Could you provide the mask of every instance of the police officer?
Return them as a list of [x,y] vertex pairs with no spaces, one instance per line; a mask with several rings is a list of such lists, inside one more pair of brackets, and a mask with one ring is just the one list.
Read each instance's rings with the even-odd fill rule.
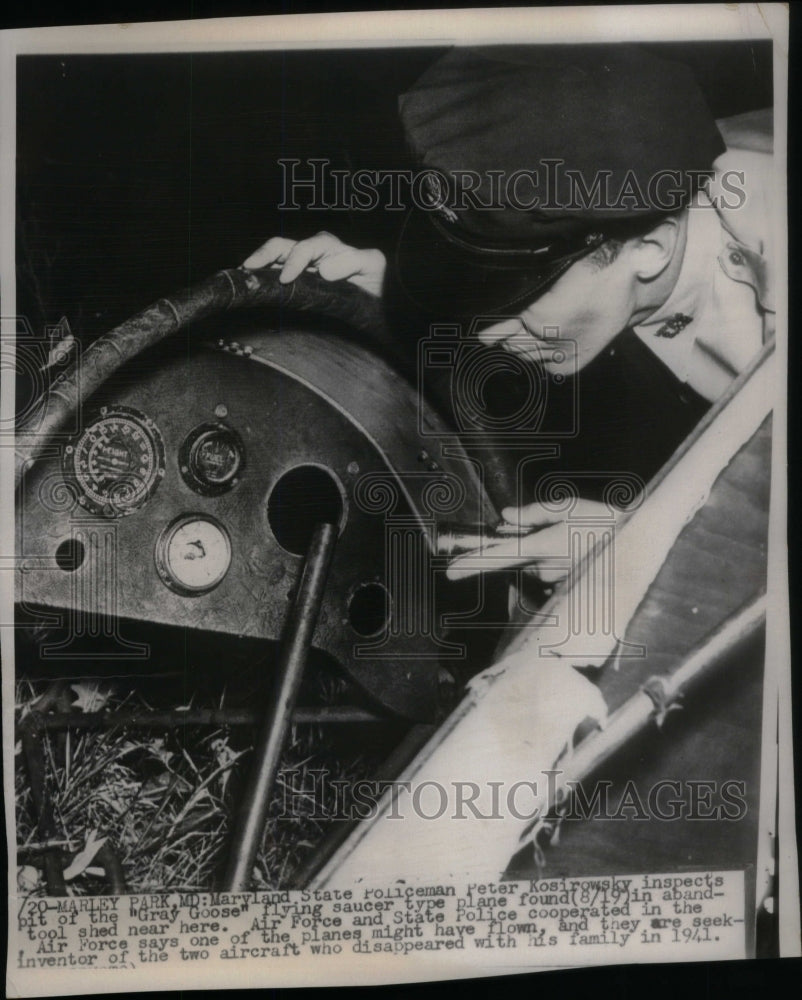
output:
[[[716,124],[689,69],[630,45],[582,46],[455,48],[436,62],[400,100],[400,114],[409,146],[427,179],[428,201],[411,206],[389,264],[380,250],[357,250],[325,232],[300,242],[274,237],[244,262],[247,268],[278,267],[281,282],[290,282],[311,266],[326,280],[348,280],[379,296],[392,284],[420,314],[436,320],[488,317],[477,325],[480,339],[556,372],[573,374],[591,362],[627,327],[679,381],[704,400],[715,401],[773,333],[770,231],[772,224],[771,130],[764,115],[749,114]],[[552,518],[537,504],[503,510],[506,520],[544,527],[524,543],[511,543],[511,552],[542,558],[561,551],[564,533],[549,529]]]

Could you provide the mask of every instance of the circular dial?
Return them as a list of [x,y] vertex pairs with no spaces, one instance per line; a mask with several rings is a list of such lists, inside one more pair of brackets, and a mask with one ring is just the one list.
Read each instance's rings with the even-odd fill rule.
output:
[[141,508],[155,490],[165,473],[164,446],[157,426],[142,413],[128,406],[101,407],[99,417],[85,428],[74,444],[66,447],[63,460],[65,473],[78,484],[78,504],[95,513],[110,517],[126,516]]
[[204,495],[219,495],[235,486],[244,466],[244,449],[241,439],[232,429],[223,424],[204,424],[194,429],[182,444],[179,456],[179,463],[184,480],[194,491]]
[[172,589],[183,594],[198,594],[207,592],[217,586],[225,576],[231,563],[231,545],[227,532],[218,522],[206,516],[196,515],[184,515],[173,522],[161,533],[156,548],[156,566],[162,580]]

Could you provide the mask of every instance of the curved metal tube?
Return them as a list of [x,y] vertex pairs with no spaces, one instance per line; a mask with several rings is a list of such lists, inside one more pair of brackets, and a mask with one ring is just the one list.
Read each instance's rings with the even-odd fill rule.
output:
[[343,321],[357,332],[374,334],[383,328],[383,313],[379,301],[352,284],[345,282],[331,283],[306,272],[290,284],[280,284],[277,270],[269,268],[254,272],[240,267],[220,271],[191,288],[159,300],[94,341],[83,354],[80,365],[59,376],[42,397],[42,406],[34,408],[31,417],[17,429],[14,485],[19,486],[23,473],[42,453],[51,435],[58,432],[76,408],[120,368],[139,354],[187,326],[223,310],[254,307],[269,307],[325,316]]

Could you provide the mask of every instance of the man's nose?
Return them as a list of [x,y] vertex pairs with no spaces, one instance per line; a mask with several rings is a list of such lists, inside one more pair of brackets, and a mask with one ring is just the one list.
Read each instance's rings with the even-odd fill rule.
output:
[[478,335],[479,341],[487,346],[507,346],[504,342],[509,340],[509,338],[524,335],[525,331],[520,318],[515,317],[499,321],[479,331]]

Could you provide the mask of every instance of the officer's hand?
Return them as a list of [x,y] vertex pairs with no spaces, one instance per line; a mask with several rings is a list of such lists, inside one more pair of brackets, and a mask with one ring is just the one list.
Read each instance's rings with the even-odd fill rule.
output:
[[570,511],[570,519],[578,519],[578,524],[570,526],[563,513],[550,510],[540,503],[533,503],[520,508],[510,507],[502,511],[503,521],[512,526],[535,529],[521,537],[514,535],[498,541],[489,542],[483,549],[473,553],[467,553],[452,560],[447,570],[448,579],[461,579],[478,573],[524,566],[545,583],[560,583],[568,574],[571,567],[570,531],[592,532],[599,538],[601,527],[609,528],[611,521],[610,509],[607,504],[579,498]]
[[325,231],[305,240],[295,241],[281,237],[273,237],[244,261],[243,267],[254,270],[270,266],[280,270],[279,282],[291,283],[305,270],[315,271],[328,281],[348,280],[378,298],[381,294],[386,262],[384,255],[377,249],[360,250],[346,245],[335,236]]

